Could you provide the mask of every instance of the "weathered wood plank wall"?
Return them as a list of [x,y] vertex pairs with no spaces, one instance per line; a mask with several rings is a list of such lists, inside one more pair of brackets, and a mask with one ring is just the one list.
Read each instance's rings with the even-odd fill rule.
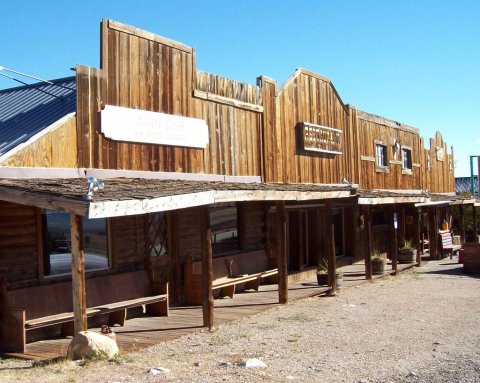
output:
[[[264,129],[264,141],[267,167],[265,177],[267,181],[298,183],[304,182],[325,183],[340,183],[344,176],[353,178],[352,172],[345,160],[345,153],[349,152],[351,143],[345,133],[349,125],[347,109],[339,97],[335,89],[329,80],[299,68],[279,91],[276,101],[276,122],[274,130]],[[342,130],[343,136],[343,147],[341,155],[311,152],[307,152],[300,147],[297,130],[300,122],[306,122]],[[274,159],[271,163],[268,159]]]
[[[261,121],[262,117],[259,91],[256,87],[209,74],[196,72],[194,50],[189,47],[125,25],[110,21],[102,21],[102,70],[82,67],[77,68],[79,135],[78,144],[79,148],[80,166],[100,168],[236,175],[261,176]],[[204,119],[209,127],[209,144],[205,150],[199,149],[113,141],[102,136],[98,112],[106,104]]]
[[38,226],[38,209],[32,207],[0,201],[0,279],[6,279],[9,283],[11,288],[33,285],[38,285],[38,250],[37,243],[38,231],[41,230]]
[[434,138],[430,138],[430,149],[424,149],[425,168],[423,173],[425,189],[433,193],[452,192],[455,190],[454,181],[454,155],[453,148],[449,154],[447,144],[443,139],[439,131],[437,131]]
[[[302,69],[298,70],[278,92],[276,82],[266,77],[259,77],[257,87],[196,70],[194,49],[159,36],[105,19],[102,24],[102,70],[79,66],[77,74],[79,96],[78,107],[78,140],[79,166],[120,169],[263,176],[265,181],[286,182],[340,183],[343,177],[365,189],[421,189],[433,183],[435,191],[453,191],[453,177],[444,171],[435,171],[435,177],[423,176],[426,164],[422,140],[417,131],[398,123],[398,127],[387,126],[352,107],[344,105],[330,80]],[[209,127],[209,144],[205,150],[199,149],[111,141],[102,136],[98,113],[107,104],[205,119]],[[340,155],[304,151],[300,144],[297,131],[302,121],[342,130],[343,149]],[[401,157],[389,164],[389,172],[376,172],[374,160],[374,140],[378,139],[390,144],[394,138],[411,148],[413,165],[411,174],[402,173]]]
[[[418,190],[422,188],[422,151],[421,140],[418,130],[397,123],[398,127],[388,126],[395,122],[369,115],[365,113],[361,113],[358,117],[357,121],[358,131],[358,140],[360,159],[360,187],[364,189],[385,189],[389,190],[398,189],[409,189]],[[377,171],[375,159],[375,141],[381,141],[387,148],[388,171]],[[402,161],[401,150],[397,155],[396,159],[394,159],[394,148],[393,144],[394,140],[398,141],[402,147],[407,147],[411,149],[412,159],[412,172],[405,172],[402,166]]]
[[118,217],[109,219],[109,238],[110,242],[109,246],[111,250],[111,267],[117,271],[121,272],[139,270],[145,267],[145,216],[135,215],[133,216]]
[[266,242],[266,207],[264,203],[258,202],[253,202],[249,203],[244,203],[242,209],[242,218],[245,242],[243,243],[244,251],[251,251],[265,248]]
[[77,167],[76,123],[76,117],[72,116],[60,126],[40,138],[8,158],[0,164],[1,166],[20,167]]

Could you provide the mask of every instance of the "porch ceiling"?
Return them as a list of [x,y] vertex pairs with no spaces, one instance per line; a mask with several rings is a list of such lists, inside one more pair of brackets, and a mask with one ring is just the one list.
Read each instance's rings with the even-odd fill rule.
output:
[[143,214],[152,212],[173,210],[217,203],[248,201],[302,201],[337,198],[348,198],[355,194],[355,189],[349,186],[337,185],[260,183],[243,183],[207,181],[129,179],[125,178],[104,180],[105,186],[104,190],[95,192],[92,201],[88,201],[84,197],[88,189],[86,180],[82,177],[72,179],[0,179],[0,200],[49,209],[65,211],[90,218],[99,218]]

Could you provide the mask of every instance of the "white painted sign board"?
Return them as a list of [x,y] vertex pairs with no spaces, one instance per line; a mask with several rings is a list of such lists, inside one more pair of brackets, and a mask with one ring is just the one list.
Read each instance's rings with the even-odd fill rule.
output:
[[208,133],[208,126],[204,120],[193,118],[128,108],[106,105],[101,112],[101,130],[105,137],[118,141],[145,143],[198,148],[205,148],[209,142]]

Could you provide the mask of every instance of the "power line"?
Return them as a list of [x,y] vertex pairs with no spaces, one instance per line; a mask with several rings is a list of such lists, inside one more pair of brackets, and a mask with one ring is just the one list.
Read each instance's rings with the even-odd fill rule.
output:
[[[33,76],[11,69],[7,68],[3,66],[0,66],[0,71],[5,71],[36,80],[42,82],[47,83],[51,85],[56,86],[70,90],[76,90],[73,88],[67,87],[60,84],[57,84],[50,81],[46,80]],[[1,73],[0,74],[11,79],[15,81],[20,82],[26,85],[29,85],[19,80]]]
[[[4,74],[5,73],[0,72],[0,76],[3,76],[12,80],[28,86],[29,84],[25,82],[8,75]],[[36,89],[38,91],[45,93],[53,97],[60,99],[62,99],[62,98],[45,90],[38,88],[33,88]],[[1,71],[3,67],[0,66],[0,69]]]

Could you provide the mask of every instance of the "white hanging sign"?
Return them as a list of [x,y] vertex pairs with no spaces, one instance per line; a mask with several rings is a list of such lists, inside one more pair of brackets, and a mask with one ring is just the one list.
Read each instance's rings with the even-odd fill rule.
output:
[[208,126],[204,120],[193,118],[128,108],[106,105],[101,112],[101,130],[105,137],[118,141],[145,143],[198,148],[205,148],[208,144],[209,140],[208,135]]

